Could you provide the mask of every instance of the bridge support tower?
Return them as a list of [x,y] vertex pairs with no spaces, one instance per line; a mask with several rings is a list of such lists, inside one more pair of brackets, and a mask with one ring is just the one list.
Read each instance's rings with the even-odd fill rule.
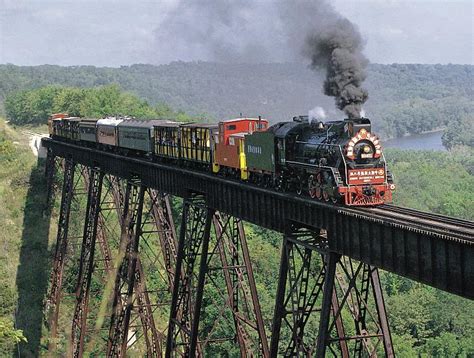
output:
[[[217,212],[207,206],[203,196],[191,193],[183,202],[181,226],[176,265],[176,271],[166,347],[166,358],[182,355],[190,357],[200,356],[207,345],[228,340],[237,343],[240,349],[241,356],[269,356],[269,349],[246,239],[242,222],[237,218]],[[212,302],[219,309],[213,325],[205,328],[207,336],[202,335],[199,325],[204,295],[209,284],[218,292],[220,297]],[[233,326],[233,334],[222,337],[216,334],[220,322],[229,323],[229,319]]]
[[[378,354],[394,358],[393,348],[377,268],[358,262],[354,262],[328,250],[326,232],[315,232],[291,223],[282,245],[279,279],[273,324],[270,356],[309,356],[324,357],[332,355],[338,357],[361,357],[365,354],[373,358]],[[352,325],[347,326],[347,316],[351,317]],[[372,310],[371,298],[376,309]]]

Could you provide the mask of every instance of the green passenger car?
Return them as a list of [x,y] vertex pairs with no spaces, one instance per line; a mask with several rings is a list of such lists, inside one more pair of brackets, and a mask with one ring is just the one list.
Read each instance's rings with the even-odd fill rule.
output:
[[247,167],[249,171],[263,173],[275,173],[275,143],[274,134],[271,132],[255,132],[252,134],[245,136],[245,151]]
[[153,152],[153,142],[152,138],[153,130],[153,125],[151,121],[129,120],[125,120],[117,125],[118,131],[118,142],[120,147],[138,151],[147,152]]
[[97,141],[96,136],[96,129],[98,119],[83,119],[79,124],[79,130],[80,140],[83,141],[93,142],[95,143]]

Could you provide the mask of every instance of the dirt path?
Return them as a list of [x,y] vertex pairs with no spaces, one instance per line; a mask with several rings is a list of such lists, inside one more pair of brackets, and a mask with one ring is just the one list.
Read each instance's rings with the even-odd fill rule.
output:
[[29,131],[23,131],[23,133],[29,137],[29,146],[33,153],[36,157],[41,156],[39,157],[44,157],[46,153],[45,154],[45,150],[41,145],[41,138],[45,137],[49,137],[47,133],[37,133]]

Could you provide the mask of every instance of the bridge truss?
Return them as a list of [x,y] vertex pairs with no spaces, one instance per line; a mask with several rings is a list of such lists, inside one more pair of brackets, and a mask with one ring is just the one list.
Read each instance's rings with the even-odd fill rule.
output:
[[[205,193],[190,188],[184,192],[180,217],[173,217],[174,197],[151,186],[141,176],[134,173],[122,177],[103,169],[100,165],[88,165],[75,161],[73,157],[61,158],[50,150],[46,161],[47,189],[50,204],[58,185],[59,172],[63,172],[57,238],[47,301],[47,320],[50,331],[49,350],[77,357],[87,354],[105,354],[111,357],[122,357],[133,353],[150,357],[203,356],[215,346],[226,342],[238,347],[241,357],[308,356],[394,356],[377,267],[350,259],[329,249],[327,231],[288,220],[285,225],[275,306],[272,318],[262,313],[243,221],[236,216],[218,211]],[[81,235],[71,235],[71,225],[82,226]],[[74,309],[60,311],[60,304]],[[179,237],[174,224],[179,221]],[[68,318],[63,311],[75,312]],[[209,317],[209,307],[213,307],[211,321]],[[203,315],[207,316],[205,327]]]

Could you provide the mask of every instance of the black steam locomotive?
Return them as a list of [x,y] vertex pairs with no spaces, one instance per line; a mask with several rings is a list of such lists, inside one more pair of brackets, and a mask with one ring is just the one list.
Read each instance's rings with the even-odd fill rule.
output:
[[267,175],[267,181],[273,177],[273,181],[276,188],[283,191],[294,190],[299,194],[306,193],[313,198],[320,200],[336,202],[342,202],[347,205],[374,205],[390,202],[392,198],[392,192],[395,188],[392,176],[387,169],[379,139],[371,131],[370,120],[366,118],[350,119],[329,122],[309,121],[307,116],[293,117],[293,122],[283,122],[273,125],[266,131],[273,136],[255,133],[251,136],[256,139],[246,138],[246,142],[254,147],[270,147],[271,145],[259,142],[258,138],[273,141],[275,150],[274,154],[275,164],[273,172],[258,170],[258,163],[254,155],[247,158],[247,163],[251,172],[257,172],[257,178]]

